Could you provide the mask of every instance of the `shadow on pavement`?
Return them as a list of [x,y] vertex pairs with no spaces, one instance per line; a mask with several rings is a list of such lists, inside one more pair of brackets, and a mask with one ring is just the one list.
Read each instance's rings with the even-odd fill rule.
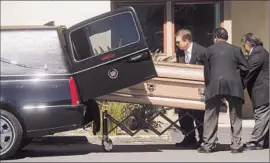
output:
[[[66,136],[64,137],[54,137],[42,138],[35,140],[29,145],[22,149],[17,153],[15,157],[14,157],[9,160],[23,159],[29,157],[45,157],[60,156],[85,155],[91,153],[104,153],[103,147],[102,147],[101,143],[97,144],[93,144],[89,143],[86,137],[80,136]],[[164,150],[191,150],[196,151],[197,149],[185,149],[177,147],[173,144],[147,144],[144,142],[145,144],[139,143],[141,144],[115,144],[112,151],[108,153],[119,153],[142,152],[161,152]],[[219,144],[218,151],[225,151],[230,150],[229,144]]]

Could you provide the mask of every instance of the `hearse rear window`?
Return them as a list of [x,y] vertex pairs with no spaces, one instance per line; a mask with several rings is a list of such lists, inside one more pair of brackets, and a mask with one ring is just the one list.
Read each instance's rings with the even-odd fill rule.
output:
[[[1,75],[14,75],[33,74],[37,73],[58,74],[64,74],[69,72],[68,67],[68,62],[66,56],[62,50],[57,31],[56,29],[39,29],[35,30],[31,29],[32,30],[1,30]],[[47,69],[44,68],[47,67]]]
[[140,40],[139,34],[135,23],[134,18],[131,13],[127,12],[117,14],[91,23],[87,25],[83,28],[78,29],[71,32],[71,39],[73,47],[73,52],[75,60],[79,61],[111,51],[123,47],[136,43]]

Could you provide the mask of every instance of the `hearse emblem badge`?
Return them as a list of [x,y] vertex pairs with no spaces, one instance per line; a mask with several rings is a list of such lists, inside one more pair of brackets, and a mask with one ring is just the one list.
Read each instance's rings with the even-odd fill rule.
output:
[[112,79],[114,79],[118,77],[118,71],[115,69],[110,69],[108,72],[108,76]]

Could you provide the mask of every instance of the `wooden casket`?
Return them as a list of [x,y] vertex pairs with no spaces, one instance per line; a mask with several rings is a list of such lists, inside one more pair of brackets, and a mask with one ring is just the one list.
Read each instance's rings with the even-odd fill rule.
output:
[[[199,65],[194,65],[174,63],[168,63],[156,62],[155,67],[158,74],[158,77],[152,79],[115,92],[110,94],[105,95],[97,98],[98,100],[102,100],[119,102],[123,102],[141,104],[150,104],[178,108],[188,109],[203,110],[205,109],[204,98],[204,87],[203,66]],[[243,106],[249,109],[251,108],[250,100],[246,91],[245,96],[246,104]]]

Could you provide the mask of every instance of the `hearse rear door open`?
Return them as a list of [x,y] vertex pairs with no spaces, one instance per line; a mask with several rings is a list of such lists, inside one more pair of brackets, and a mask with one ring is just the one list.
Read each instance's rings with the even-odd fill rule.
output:
[[135,10],[129,6],[100,15],[77,24],[68,29],[66,35],[68,45],[69,57],[71,62],[72,70],[82,100],[85,100],[98,97],[115,91],[147,80],[156,77],[157,75],[154,65],[139,22]]

